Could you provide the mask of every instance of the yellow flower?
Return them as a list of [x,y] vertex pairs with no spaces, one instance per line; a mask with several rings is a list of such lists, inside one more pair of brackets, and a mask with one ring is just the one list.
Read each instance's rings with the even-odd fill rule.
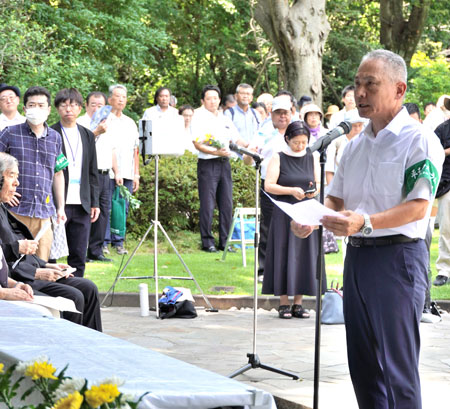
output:
[[3,373],[4,364],[2,363],[0,363],[0,373]]
[[40,378],[55,379],[53,380],[59,379],[53,375],[56,370],[53,365],[47,362],[35,362],[26,368],[25,372],[25,376],[30,376],[34,381]]
[[96,408],[100,406],[105,403],[110,403],[114,401],[120,394],[116,384],[102,384],[99,386],[94,386],[89,390],[85,392],[85,396],[88,403],[92,408]]
[[52,409],[78,409],[80,408],[83,401],[83,396],[77,391],[76,391],[72,394],[70,394],[66,397],[59,400]]

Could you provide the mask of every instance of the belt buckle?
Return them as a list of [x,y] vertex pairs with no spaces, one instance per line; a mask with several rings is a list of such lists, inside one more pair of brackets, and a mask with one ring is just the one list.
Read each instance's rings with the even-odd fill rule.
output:
[[363,239],[359,237],[351,237],[350,240],[350,244],[354,247],[358,247],[356,248],[362,247],[363,241]]

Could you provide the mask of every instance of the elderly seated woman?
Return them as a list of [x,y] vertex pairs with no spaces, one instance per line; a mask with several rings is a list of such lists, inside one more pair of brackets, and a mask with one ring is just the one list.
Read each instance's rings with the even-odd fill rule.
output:
[[4,204],[10,201],[14,195],[19,184],[19,172],[17,159],[5,153],[0,153],[0,201],[0,244],[9,267],[11,279],[26,283],[18,285],[19,289],[30,287],[34,290],[50,296],[60,296],[73,300],[77,309],[81,314],[66,312],[62,314],[63,318],[99,331],[102,329],[97,287],[90,281],[84,278],[65,276],[64,269],[70,267],[69,265],[48,263],[34,255],[38,245],[26,226],[14,217],[6,208]]

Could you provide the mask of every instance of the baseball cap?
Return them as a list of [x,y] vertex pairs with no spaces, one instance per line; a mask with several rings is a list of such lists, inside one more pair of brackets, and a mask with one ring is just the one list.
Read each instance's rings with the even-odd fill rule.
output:
[[9,85],[4,83],[3,83],[1,84],[0,85],[0,93],[6,90],[10,90],[14,92],[19,98],[21,95],[20,91],[18,87]]
[[281,109],[285,110],[290,111],[292,106],[289,96],[285,96],[283,95],[274,98],[272,104],[272,112]]

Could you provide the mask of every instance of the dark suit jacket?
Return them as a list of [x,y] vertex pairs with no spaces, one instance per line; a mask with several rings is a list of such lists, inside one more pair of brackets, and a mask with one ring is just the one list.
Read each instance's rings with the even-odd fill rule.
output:
[[[83,151],[82,156],[82,164],[81,187],[80,192],[81,204],[84,210],[89,214],[92,207],[99,207],[99,187],[97,161],[95,142],[95,138],[92,132],[86,128],[77,124],[81,137]],[[67,196],[69,178],[68,169],[67,167],[63,170],[65,179],[65,200]],[[52,126],[53,129],[60,133],[64,141],[64,138],[60,121]],[[63,142],[62,147],[63,154],[67,157],[65,146]]]
[[0,204],[0,244],[3,250],[5,258],[8,263],[10,275],[13,279],[30,284],[35,281],[35,277],[36,269],[45,267],[46,263],[45,261],[33,255],[25,255],[13,270],[12,267],[16,260],[20,257],[18,240],[26,239],[33,240],[33,236],[25,225],[13,216],[6,208],[3,204]]

